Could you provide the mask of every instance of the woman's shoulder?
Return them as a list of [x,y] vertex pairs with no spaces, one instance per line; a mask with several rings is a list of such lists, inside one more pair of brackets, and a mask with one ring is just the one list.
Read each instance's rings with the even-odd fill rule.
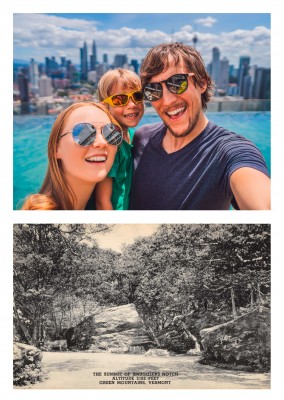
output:
[[28,196],[25,201],[22,207],[21,206],[21,210],[54,210],[58,209],[54,201],[48,195],[44,194],[33,194],[29,196]]

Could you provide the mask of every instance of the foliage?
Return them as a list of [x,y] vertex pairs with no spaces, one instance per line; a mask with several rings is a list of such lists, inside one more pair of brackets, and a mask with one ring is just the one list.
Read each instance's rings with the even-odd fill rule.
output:
[[[204,328],[219,324],[259,307],[269,307],[270,299],[270,226],[253,224],[209,224],[162,224],[153,236],[136,239],[133,244],[125,246],[121,254],[99,248],[94,238],[96,232],[106,232],[112,227],[105,225],[50,225],[15,225],[14,244],[14,310],[16,331],[26,343],[37,343],[42,337],[59,338],[69,328],[78,324],[101,307],[134,303],[143,319],[151,339],[156,342],[157,347],[164,347],[181,353],[196,345],[196,340],[200,341],[199,331]],[[181,318],[182,323],[178,328],[175,323],[177,317]]]

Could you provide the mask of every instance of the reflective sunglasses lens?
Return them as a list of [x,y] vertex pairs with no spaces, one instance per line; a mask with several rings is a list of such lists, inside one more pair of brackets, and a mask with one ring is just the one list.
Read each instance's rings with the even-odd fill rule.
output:
[[144,96],[142,91],[136,91],[138,92],[134,92],[133,95],[132,95],[135,102],[138,103],[143,101],[143,98]]
[[122,133],[120,127],[116,125],[112,124],[108,124],[104,126],[102,130],[102,134],[107,142],[112,145],[117,145],[121,144],[122,140]]
[[169,91],[175,94],[181,94],[185,92],[188,86],[187,80],[187,76],[178,74],[171,77],[166,81],[166,85]]
[[125,106],[128,102],[128,96],[124,94],[118,94],[120,95],[115,95],[111,97],[112,102],[114,106]]
[[143,90],[145,96],[147,100],[151,101],[151,102],[159,100],[162,96],[162,85],[159,83],[150,83],[146,85]]
[[96,135],[96,129],[90,124],[84,123],[80,123],[76,125],[75,125],[73,129],[72,134],[74,141],[78,144],[82,146],[88,146],[94,142]]

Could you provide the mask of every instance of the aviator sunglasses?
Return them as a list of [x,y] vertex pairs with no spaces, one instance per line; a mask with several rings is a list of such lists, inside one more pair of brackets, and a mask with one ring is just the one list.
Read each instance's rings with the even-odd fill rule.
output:
[[123,137],[122,131],[120,127],[112,123],[107,124],[102,127],[98,129],[91,124],[82,122],[75,125],[72,130],[63,134],[58,137],[58,140],[71,132],[74,142],[84,147],[88,146],[94,143],[97,134],[97,130],[101,130],[102,135],[108,144],[114,145],[118,145],[122,143]]
[[149,83],[144,86],[143,91],[145,97],[148,101],[153,102],[159,100],[163,94],[163,90],[162,83],[164,83],[169,91],[174,94],[182,94],[187,90],[188,86],[188,76],[194,76],[194,73],[183,73],[181,74],[177,74],[173,75],[167,79],[162,81],[158,82]]
[[142,91],[133,91],[135,92],[127,93],[117,94],[110,96],[102,101],[104,102],[102,103],[107,103],[111,105],[113,107],[120,107],[125,106],[128,104],[130,97],[134,103],[137,104],[142,102],[144,97]]

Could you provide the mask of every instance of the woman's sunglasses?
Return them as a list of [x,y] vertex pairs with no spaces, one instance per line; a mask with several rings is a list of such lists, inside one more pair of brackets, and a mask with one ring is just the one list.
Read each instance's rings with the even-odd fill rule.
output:
[[145,98],[149,101],[153,102],[159,100],[163,94],[163,90],[162,83],[164,83],[169,91],[174,94],[182,94],[187,90],[188,86],[188,76],[193,76],[195,73],[189,73],[185,74],[176,74],[172,76],[165,80],[158,82],[149,83],[144,86],[143,91]]
[[[74,142],[84,147],[88,146],[94,143],[97,133],[97,128],[91,124],[82,122],[84,123],[79,123],[74,126],[72,130],[63,134],[58,137],[58,140],[71,132]],[[123,137],[122,131],[120,127],[112,123],[109,123],[100,128],[102,135],[108,144],[114,145],[118,145],[122,143]]]
[[102,103],[107,103],[111,105],[113,107],[120,107],[125,106],[128,104],[130,97],[134,103],[137,104],[142,102],[144,97],[142,91],[133,91],[135,92],[127,93],[117,94],[110,96],[102,101],[104,102]]

